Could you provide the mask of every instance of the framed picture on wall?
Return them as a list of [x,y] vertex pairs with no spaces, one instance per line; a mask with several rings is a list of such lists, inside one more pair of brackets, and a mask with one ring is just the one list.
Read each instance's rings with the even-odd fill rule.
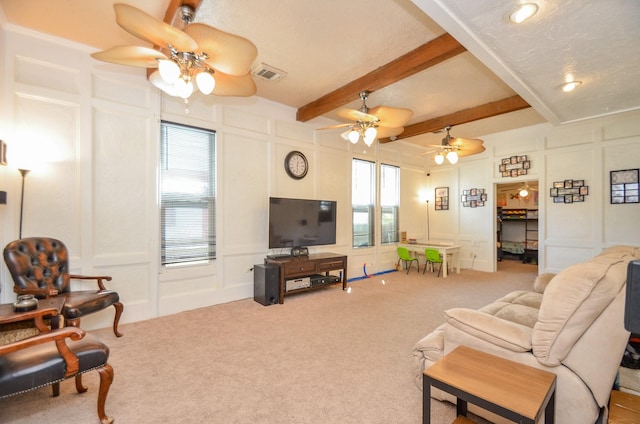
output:
[[640,169],[628,169],[626,170],[610,171],[611,195],[611,204],[640,203],[640,194],[639,190],[640,180]]
[[435,187],[435,210],[449,210],[449,204],[448,200],[449,196],[449,187]]

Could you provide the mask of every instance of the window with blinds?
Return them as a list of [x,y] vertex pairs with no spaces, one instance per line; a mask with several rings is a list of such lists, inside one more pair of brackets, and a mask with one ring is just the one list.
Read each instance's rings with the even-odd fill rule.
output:
[[380,196],[381,218],[381,244],[392,244],[399,242],[399,206],[400,194],[399,190],[400,184],[400,168],[396,166],[380,164]]
[[216,156],[215,131],[208,130],[161,121],[160,184],[161,230],[161,263],[168,266],[178,264],[208,261],[215,259],[216,255],[215,213],[216,205],[215,176]]
[[375,164],[369,161],[361,160],[354,158],[352,162],[352,218],[353,248],[366,247],[374,246],[374,219],[375,197]]

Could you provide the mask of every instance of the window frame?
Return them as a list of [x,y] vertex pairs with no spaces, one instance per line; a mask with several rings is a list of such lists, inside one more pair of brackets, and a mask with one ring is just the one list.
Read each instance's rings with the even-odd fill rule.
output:
[[[161,120],[160,141],[159,185],[160,265],[164,268],[208,264],[215,260],[217,255],[216,228],[216,189],[217,147],[216,132],[210,129]],[[208,162],[200,168],[187,168],[182,164],[170,169],[169,164],[172,160],[178,162],[188,157],[176,157],[171,155],[171,129],[178,131],[193,131],[192,138],[174,139],[176,143],[192,144],[202,138],[208,145],[196,150],[191,154],[196,158],[207,157],[202,151],[208,152]],[[204,193],[190,193],[186,190],[173,192],[164,192],[166,183],[173,180],[174,186],[184,187],[184,181],[195,183],[196,191],[199,186],[204,187]],[[179,218],[179,214],[183,216],[181,228],[169,227],[168,220]],[[200,216],[207,217],[199,221],[187,215],[195,209],[203,210]],[[193,234],[179,240],[169,241],[171,229],[176,234]],[[200,245],[196,250],[205,253],[199,254],[193,253],[193,244]]]

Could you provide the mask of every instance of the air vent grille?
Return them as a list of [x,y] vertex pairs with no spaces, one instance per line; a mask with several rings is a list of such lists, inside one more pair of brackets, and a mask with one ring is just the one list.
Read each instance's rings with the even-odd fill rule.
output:
[[287,73],[283,71],[268,65],[262,63],[255,68],[252,72],[253,75],[260,78],[270,81],[277,81],[287,75]]

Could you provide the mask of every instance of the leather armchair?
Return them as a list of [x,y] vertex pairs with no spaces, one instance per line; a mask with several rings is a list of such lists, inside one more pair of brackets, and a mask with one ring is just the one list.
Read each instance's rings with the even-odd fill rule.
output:
[[[43,317],[56,317],[59,311],[55,308],[40,308],[33,311],[7,315],[0,317],[0,324],[32,320],[39,332],[33,336],[0,346],[0,399],[49,385],[55,385],[65,379],[75,377],[77,392],[82,393],[87,391],[81,380],[81,374],[96,369],[100,376],[100,382],[97,407],[98,416],[102,424],[113,423],[113,419],[105,414],[105,403],[114,375],[112,367],[108,364],[109,348],[80,328],[71,327],[49,330],[43,322]],[[54,397],[60,392],[54,389]]]
[[[32,294],[39,298],[44,298],[56,296],[65,296],[65,301],[62,312],[67,326],[79,327],[81,317],[99,311],[113,305],[116,311],[113,326],[113,330],[116,336],[122,337],[118,330],[118,325],[123,309],[118,293],[105,288],[103,281],[111,281],[111,276],[93,276],[71,275],[69,271],[69,255],[66,246],[58,239],[40,237],[33,237],[12,241],[3,250],[4,259],[14,282],[14,291],[18,294]],[[95,280],[99,290],[71,291],[70,279]]]

